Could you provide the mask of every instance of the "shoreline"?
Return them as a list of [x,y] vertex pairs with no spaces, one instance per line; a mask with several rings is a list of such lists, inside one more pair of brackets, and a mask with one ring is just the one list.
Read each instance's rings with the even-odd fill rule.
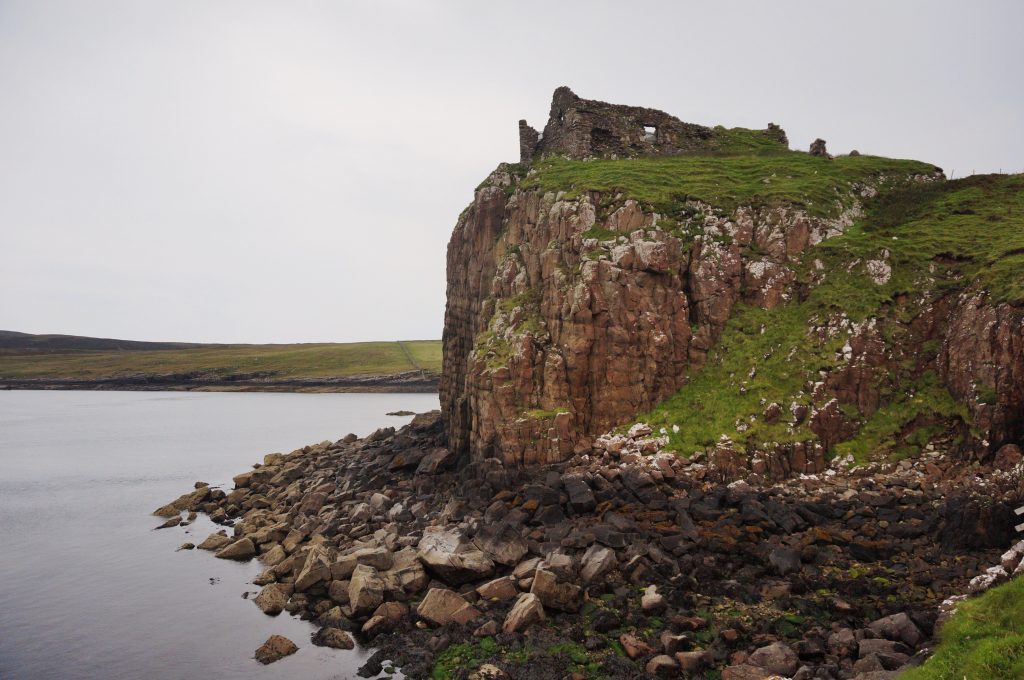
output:
[[143,375],[124,378],[76,379],[58,378],[0,379],[0,390],[111,391],[187,391],[210,392],[267,392],[290,393],[426,393],[437,392],[439,387],[439,377],[435,375],[422,376],[418,371],[400,374],[377,376],[357,376],[342,378],[303,378],[276,380],[261,378],[213,379],[203,377]]
[[[397,429],[388,426],[366,437],[307,445],[288,454],[272,454],[235,478],[232,489],[196,488],[154,512],[173,526],[185,512],[204,513],[223,528],[196,546],[224,559],[259,559],[264,569],[252,583],[262,588],[252,601],[265,616],[287,611],[321,627],[312,644],[360,645],[376,650],[360,670],[372,676],[393,665],[410,678],[465,677],[467,672],[495,669],[496,677],[549,678],[596,670],[611,677],[634,678],[680,673],[767,678],[767,665],[801,677],[836,667],[864,680],[924,658],[936,637],[948,599],[969,592],[1014,539],[1012,505],[1000,494],[968,484],[981,471],[960,469],[955,458],[937,450],[915,461],[770,480],[754,473],[728,484],[716,463],[648,449],[662,443],[645,427],[631,434],[602,436],[590,450],[561,463],[506,469],[496,458],[460,465],[449,449],[438,410]],[[985,470],[990,482],[1010,480],[1007,471]]]

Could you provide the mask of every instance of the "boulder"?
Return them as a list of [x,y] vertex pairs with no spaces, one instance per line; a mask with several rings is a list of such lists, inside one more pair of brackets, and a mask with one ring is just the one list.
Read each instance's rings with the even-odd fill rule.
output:
[[395,629],[409,614],[409,608],[406,604],[397,602],[384,602],[374,611],[372,615],[362,626],[362,632],[369,637],[373,637],[381,633]]
[[256,555],[257,551],[255,546],[249,538],[242,538],[222,548],[215,553],[215,557],[223,559],[243,560],[247,560]]
[[355,646],[352,637],[345,631],[335,627],[323,627],[316,632],[312,637],[313,644],[337,649],[351,650]]
[[906,613],[902,612],[879,619],[869,624],[868,628],[878,636],[889,640],[901,642],[912,648],[916,647],[925,637]]
[[339,604],[349,604],[349,596],[348,591],[350,584],[350,580],[332,580],[328,586],[328,595],[330,599]]
[[781,642],[776,642],[769,645],[759,648],[749,656],[747,663],[764,669],[771,673],[788,677],[795,673],[799,665],[798,655],[788,646]]
[[443,626],[451,623],[466,624],[480,616],[480,612],[456,592],[440,588],[431,588],[417,608],[417,614],[422,618],[438,626]]
[[684,634],[673,634],[669,629],[661,633],[660,640],[664,654],[673,655],[679,652],[691,650],[692,642],[689,636]]
[[326,548],[317,544],[306,553],[306,558],[300,571],[295,580],[295,590],[302,592],[322,581],[331,579],[332,573],[330,551]]
[[445,531],[436,527],[430,527],[425,531],[418,545],[418,557],[428,571],[444,582],[456,586],[486,578],[493,573],[494,563],[485,553],[464,543],[460,535],[452,531]]
[[610,549],[595,543],[591,545],[583,555],[580,575],[584,583],[588,584],[597,581],[612,569],[616,565],[617,560],[614,552]]
[[262,646],[255,651],[255,658],[262,664],[269,664],[277,661],[286,656],[293,654],[298,651],[298,647],[292,641],[285,637],[278,635],[271,635]]
[[197,546],[199,549],[213,551],[219,550],[224,547],[232,543],[233,539],[228,537],[224,532],[217,532],[211,534]]
[[476,588],[477,593],[483,598],[489,600],[497,600],[502,601],[514,598],[518,595],[518,590],[516,586],[516,579],[511,576],[506,576],[487,582]]
[[417,550],[409,546],[393,554],[393,566],[386,572],[381,575],[389,584],[409,594],[415,594],[421,592],[428,584],[430,579],[418,557]]
[[534,593],[523,593],[519,597],[505,619],[502,628],[504,633],[515,633],[526,628],[531,624],[544,621],[545,615],[541,600]]
[[172,517],[186,510],[198,510],[200,505],[208,499],[211,494],[211,490],[209,486],[202,486],[194,491],[183,495],[174,501],[156,510],[153,514],[159,516],[167,518]]
[[546,569],[537,569],[530,592],[536,595],[544,606],[568,612],[577,612],[582,604],[582,589],[573,583],[560,583],[553,572]]
[[258,608],[266,614],[272,616],[276,616],[282,612],[287,602],[287,596],[277,584],[271,584],[262,588],[258,595],[254,598],[254,602]]
[[379,571],[385,571],[391,569],[394,563],[394,557],[389,549],[382,547],[370,547],[356,550],[337,558],[330,566],[331,579],[345,579],[349,578],[357,565],[361,564],[373,567]]
[[573,512],[577,514],[582,514],[593,511],[596,506],[596,500],[592,490],[583,477],[578,475],[566,475],[562,480],[563,485],[569,496],[569,505]]
[[375,568],[365,565],[357,565],[352,575],[348,588],[349,602],[353,616],[360,616],[368,614],[378,607],[383,601],[383,596],[385,585]]
[[632,634],[625,633],[619,636],[619,641],[627,655],[631,659],[636,659],[654,654],[656,650],[645,642]]
[[694,651],[685,651],[677,652],[674,656],[679,665],[681,671],[686,674],[693,674],[699,671],[704,663],[706,652],[703,650],[698,650]]
[[670,656],[662,654],[654,657],[646,664],[645,670],[648,675],[659,677],[673,677],[678,675],[679,667],[677,661]]
[[479,529],[473,540],[474,545],[496,563],[506,566],[512,566],[518,563],[528,552],[528,547],[526,542],[519,533],[518,527],[503,523],[496,526],[485,525]]
[[260,561],[269,566],[275,566],[287,558],[287,554],[280,544],[275,544],[270,549],[259,556]]

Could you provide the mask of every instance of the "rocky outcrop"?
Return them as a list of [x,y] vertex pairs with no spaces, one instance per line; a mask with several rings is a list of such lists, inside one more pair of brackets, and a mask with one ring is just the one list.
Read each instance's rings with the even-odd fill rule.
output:
[[499,168],[477,192],[474,202],[459,219],[448,248],[448,285],[441,398],[448,425],[450,448],[464,460],[500,459],[507,464],[523,465],[561,461],[591,445],[592,438],[672,395],[703,362],[739,300],[770,309],[790,299],[794,264],[808,247],[842,231],[859,214],[857,203],[833,219],[818,218],[789,207],[741,207],[725,215],[700,202],[690,202],[687,215],[673,221],[633,200],[591,192],[574,199],[518,186],[519,180],[508,168]]
[[976,429],[984,433],[988,444],[980,449],[980,453],[993,453],[1006,444],[1015,444],[1024,441],[1024,309],[1005,304],[993,306],[983,293],[963,294],[955,303],[947,320],[948,328],[940,353],[938,363],[941,376],[955,397],[970,408]]

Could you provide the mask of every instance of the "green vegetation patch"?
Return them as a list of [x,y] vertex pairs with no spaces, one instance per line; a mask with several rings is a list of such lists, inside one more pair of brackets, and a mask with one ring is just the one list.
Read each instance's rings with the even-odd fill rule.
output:
[[851,455],[856,463],[863,463],[880,456],[892,460],[917,456],[932,437],[944,428],[935,422],[939,419],[958,418],[967,423],[970,414],[965,406],[956,402],[946,388],[940,384],[935,372],[927,371],[918,379],[911,384],[901,385],[899,392],[888,402],[871,415],[860,429],[856,437],[836,445],[835,453],[840,456]]
[[474,668],[499,653],[501,648],[493,637],[484,637],[477,641],[451,645],[436,656],[431,675],[432,680],[445,680],[454,677],[456,670]]
[[593,190],[614,194],[619,192],[642,203],[651,205],[659,212],[672,217],[688,199],[702,200],[728,213],[740,205],[790,205],[806,209],[811,215],[834,216],[851,204],[850,188],[853,183],[869,181],[879,184],[885,178],[903,178],[913,174],[931,174],[935,167],[926,163],[869,156],[840,157],[830,160],[799,152],[778,152],[767,154],[727,155],[690,155],[613,160],[599,159],[584,161],[550,158],[537,164],[535,173],[524,179],[522,187],[556,192],[563,191],[571,197]]
[[941,631],[940,642],[933,656],[921,666],[901,676],[901,680],[999,680],[1024,677],[1024,579],[1018,578],[988,591],[980,597],[960,603],[956,613]]
[[[684,388],[650,412],[639,416],[637,420],[669,429],[669,447],[687,455],[714,445],[720,435],[727,435],[742,448],[747,440],[785,442],[813,440],[814,434],[804,426],[789,432],[786,422],[790,419],[787,411],[776,423],[767,423],[761,415],[766,407],[760,402],[778,402],[785,411],[810,375],[837,364],[836,354],[845,342],[844,336],[821,343],[809,335],[808,326],[817,306],[807,303],[785,305],[770,311],[747,305],[737,305],[706,365]],[[738,418],[748,428],[741,433],[736,426]],[[678,426],[679,432],[672,431],[673,425]],[[809,395],[802,400],[809,404]]]

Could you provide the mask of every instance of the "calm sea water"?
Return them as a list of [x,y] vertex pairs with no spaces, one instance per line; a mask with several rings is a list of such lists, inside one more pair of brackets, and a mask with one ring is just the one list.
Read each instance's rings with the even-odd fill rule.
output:
[[[277,394],[0,391],[0,680],[121,680],[351,678],[370,652],[366,650],[340,651],[313,646],[308,639],[315,627],[284,614],[274,618],[263,615],[242,593],[259,590],[249,582],[260,571],[258,562],[242,564],[216,559],[207,551],[174,551],[184,541],[198,543],[216,527],[203,517],[190,527],[153,531],[162,520],[149,513],[190,489],[196,480],[230,486],[231,477],[273,451],[287,452],[309,443],[339,439],[350,431],[364,436],[380,426],[405,424],[412,418],[388,417],[386,412],[401,410],[420,412],[438,407],[436,394]],[[265,667],[253,660],[253,651],[273,633],[286,635],[300,647],[297,654]]]

